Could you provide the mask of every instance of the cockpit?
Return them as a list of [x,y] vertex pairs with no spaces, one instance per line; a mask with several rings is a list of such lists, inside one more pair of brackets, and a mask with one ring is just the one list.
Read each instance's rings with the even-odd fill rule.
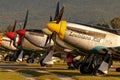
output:
[[[87,26],[94,28],[103,30],[109,32],[113,33],[117,35],[120,35],[120,29],[111,29],[106,27],[100,26],[93,26],[88,24],[78,23],[74,22],[74,23]],[[72,23],[73,23],[73,22],[72,21]]]

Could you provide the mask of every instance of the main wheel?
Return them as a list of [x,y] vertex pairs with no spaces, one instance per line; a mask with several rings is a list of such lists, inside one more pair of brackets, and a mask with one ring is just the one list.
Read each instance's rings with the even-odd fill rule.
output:
[[100,65],[96,65],[93,71],[93,75],[98,76],[104,76],[105,75],[102,71],[98,70],[98,69]]
[[29,58],[25,61],[28,63],[34,63],[34,59]]
[[120,67],[118,68],[116,68],[116,72],[120,72]]
[[92,74],[93,70],[93,69],[92,65],[88,66],[90,64],[88,63],[81,63],[80,68],[80,72],[83,74]]
[[40,64],[41,66],[45,66],[47,65],[43,63],[43,59],[44,60],[43,58],[41,61],[40,59]]
[[9,61],[9,56],[7,56],[9,55],[5,56],[4,60],[7,61]]

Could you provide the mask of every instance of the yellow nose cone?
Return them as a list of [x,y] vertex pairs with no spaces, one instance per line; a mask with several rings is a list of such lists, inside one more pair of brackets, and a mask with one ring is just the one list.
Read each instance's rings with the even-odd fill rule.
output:
[[55,34],[59,34],[58,35],[62,40],[64,38],[64,34],[66,29],[66,21],[60,21],[57,25],[56,21],[50,21],[52,22],[48,22],[46,26],[50,31],[55,32],[57,33]]
[[47,28],[53,32],[58,32],[58,28],[59,26],[60,25],[56,24],[56,21],[52,21],[47,23]]

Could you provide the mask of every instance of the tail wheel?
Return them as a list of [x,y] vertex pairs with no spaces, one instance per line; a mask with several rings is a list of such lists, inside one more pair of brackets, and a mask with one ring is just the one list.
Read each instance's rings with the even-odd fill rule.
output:
[[90,64],[88,63],[82,63],[80,66],[80,72],[83,74],[92,74],[93,70],[93,69],[92,65],[88,66]]

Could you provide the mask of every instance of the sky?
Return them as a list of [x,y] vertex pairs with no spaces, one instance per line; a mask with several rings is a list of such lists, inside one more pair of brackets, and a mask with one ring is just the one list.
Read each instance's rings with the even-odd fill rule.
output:
[[[29,17],[28,21],[27,28],[38,29],[44,28],[46,23],[47,22],[49,21],[49,17],[51,16],[54,17],[55,10],[56,6],[56,4],[58,0],[0,0],[0,28],[6,29],[8,25],[13,24],[15,20],[19,21],[17,23],[18,29],[19,27],[19,23],[23,23],[24,21],[25,15],[27,10],[29,10]],[[80,23],[90,24],[101,23],[108,23],[115,17],[119,17],[120,15],[120,0],[59,0],[60,2],[60,7],[65,6],[65,10],[62,19],[65,20]]]

